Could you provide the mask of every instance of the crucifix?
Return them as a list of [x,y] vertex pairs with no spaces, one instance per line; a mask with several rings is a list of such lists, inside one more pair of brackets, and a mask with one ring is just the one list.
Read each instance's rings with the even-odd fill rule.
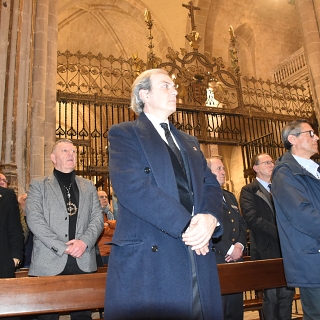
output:
[[196,29],[196,27],[194,19],[194,11],[196,10],[200,10],[200,7],[197,7],[193,5],[192,1],[189,1],[189,5],[185,4],[183,4],[181,5],[189,10],[189,14],[188,15],[191,20],[191,23],[192,31],[195,31]]

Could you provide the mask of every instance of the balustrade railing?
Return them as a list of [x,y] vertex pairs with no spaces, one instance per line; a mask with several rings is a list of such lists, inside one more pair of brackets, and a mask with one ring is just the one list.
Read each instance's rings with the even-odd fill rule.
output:
[[290,82],[290,78],[291,80],[295,74],[296,75],[302,71],[304,70],[307,75],[307,66],[306,59],[304,54],[304,50],[305,49],[301,48],[290,56],[279,65],[273,71],[274,80],[279,83],[281,82],[285,83]]

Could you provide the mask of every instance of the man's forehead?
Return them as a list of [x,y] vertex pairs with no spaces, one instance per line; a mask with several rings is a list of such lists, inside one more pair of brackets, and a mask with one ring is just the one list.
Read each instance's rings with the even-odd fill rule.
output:
[[71,143],[66,142],[62,142],[58,144],[57,143],[56,148],[65,149],[75,149],[75,146]]
[[261,155],[258,157],[260,162],[262,161],[266,161],[270,159],[272,159],[270,155],[266,154],[262,154],[264,155]]
[[219,167],[224,167],[224,166],[221,160],[219,159],[212,159],[211,162],[212,160],[212,164],[214,168],[215,169]]
[[301,123],[300,128],[301,131],[313,130],[311,126],[307,123]]
[[167,83],[172,85],[174,84],[173,80],[169,77],[169,75],[162,73],[157,73],[159,74],[155,74],[151,75],[150,79],[153,84]]

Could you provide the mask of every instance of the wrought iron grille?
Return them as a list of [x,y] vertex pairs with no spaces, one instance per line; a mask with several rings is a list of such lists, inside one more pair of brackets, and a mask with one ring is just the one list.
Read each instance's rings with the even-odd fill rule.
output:
[[[197,137],[201,143],[232,145],[242,146],[245,176],[248,177],[249,160],[255,152],[267,152],[275,158],[283,152],[280,135],[281,130],[287,122],[297,118],[307,118],[315,124],[313,105],[309,90],[302,87],[285,85],[259,79],[240,78],[240,74],[231,68],[226,71],[221,58],[215,58],[195,52],[188,53],[183,49],[180,54],[169,48],[168,61],[157,66],[167,70],[178,86],[178,99],[177,112],[171,116],[171,120],[177,128]],[[73,54],[67,51],[63,53],[58,52],[57,89],[57,138],[67,137],[73,139],[78,147],[78,173],[94,181],[98,186],[108,180],[108,131],[111,125],[125,121],[135,120],[136,115],[129,109],[131,86],[136,76],[146,69],[146,64],[136,56],[126,60],[109,56],[77,53]]]

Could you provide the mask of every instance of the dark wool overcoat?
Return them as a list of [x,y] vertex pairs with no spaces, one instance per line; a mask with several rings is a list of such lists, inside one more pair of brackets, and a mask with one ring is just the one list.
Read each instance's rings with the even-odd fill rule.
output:
[[300,165],[288,151],[281,157],[276,162],[273,174],[272,192],[276,211],[277,222],[284,264],[285,274],[288,286],[293,287],[313,287],[320,288],[320,180],[315,177]]
[[[112,320],[146,319],[161,320],[190,320],[192,316],[192,275],[190,258],[187,247],[181,239],[181,235],[191,218],[190,214],[180,203],[177,185],[171,159],[164,141],[143,112],[136,121],[122,123],[114,126],[109,130],[110,154],[109,168],[112,184],[119,201],[119,210],[108,269],[105,309],[105,319]],[[215,177],[208,168],[197,139],[182,132],[170,125],[171,131],[179,144],[193,192],[195,213],[205,213],[214,215],[221,224],[222,218],[222,191]],[[211,249],[208,254],[199,256],[194,254],[201,302],[204,320],[223,320],[219,281],[217,271],[215,254]],[[214,236],[221,236],[222,226],[216,228]]]
[[13,258],[17,258],[21,261],[23,257],[23,241],[24,237],[20,220],[20,215],[19,208],[15,192],[11,189],[0,187],[0,278],[13,278],[15,269]]

